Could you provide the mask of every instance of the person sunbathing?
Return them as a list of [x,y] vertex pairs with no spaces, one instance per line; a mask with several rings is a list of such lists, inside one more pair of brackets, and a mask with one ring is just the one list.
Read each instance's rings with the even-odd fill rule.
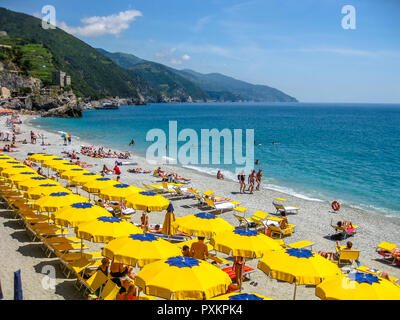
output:
[[161,234],[162,233],[162,229],[161,229],[159,224],[158,224],[156,225],[155,225],[154,229],[150,229],[150,232],[153,233]]
[[152,172],[149,170],[145,170],[139,167],[140,168],[130,169],[126,170],[131,173],[148,173]]
[[[354,250],[353,247],[353,243],[351,241],[347,241],[346,246],[343,248],[341,248],[340,243],[341,242],[337,241],[336,242],[337,253],[334,256],[335,259],[338,259],[342,250]],[[359,260],[355,260],[355,261],[359,267],[360,266],[360,262]]]
[[279,223],[280,230],[281,229],[283,230],[289,227],[288,218],[287,220],[286,214],[287,213],[283,212],[281,214],[282,219]]
[[351,221],[349,219],[348,221],[344,220],[343,219],[343,223],[342,221],[338,221],[337,224],[338,227],[343,229],[346,232],[352,232],[356,229],[353,226]]
[[217,175],[217,179],[224,179],[224,175],[222,174],[220,170],[218,170]]
[[181,176],[180,176],[176,173],[171,175],[177,180],[190,181],[192,180]]
[[191,257],[190,250],[190,248],[186,245],[185,244],[182,248],[182,255],[185,257]]
[[219,197],[217,198],[213,196],[210,197],[210,198],[214,203],[225,202],[229,202],[232,200],[229,198],[221,198]]
[[328,258],[328,256],[330,261],[334,261],[334,253],[333,251],[329,251],[321,252],[323,251],[318,251],[318,254],[325,258]]

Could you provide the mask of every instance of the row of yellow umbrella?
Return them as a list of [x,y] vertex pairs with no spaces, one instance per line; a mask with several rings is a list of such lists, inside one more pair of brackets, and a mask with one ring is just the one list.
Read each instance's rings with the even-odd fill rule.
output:
[[[43,211],[50,211],[55,208],[53,218],[57,223],[77,227],[77,235],[84,239],[99,242],[109,242],[104,249],[103,254],[111,259],[120,262],[143,267],[136,277],[136,284],[143,289],[145,293],[168,299],[207,299],[224,293],[230,283],[229,277],[219,269],[206,262],[191,258],[182,257],[176,246],[151,234],[143,234],[142,230],[127,222],[113,217],[104,209],[88,203],[86,198],[78,199],[76,195],[61,191],[52,193],[34,202],[33,207]],[[316,294],[323,299],[338,298],[344,295],[337,290],[336,294],[331,292],[337,285],[336,281],[347,281],[349,287],[354,281],[358,283],[359,287],[367,285],[370,290],[360,289],[363,294],[359,297],[368,298],[372,293],[381,292],[378,288],[385,287],[386,295],[375,294],[379,297],[392,298],[399,293],[382,278],[364,280],[365,276],[346,279],[335,264],[308,250],[290,249],[285,250],[270,238],[253,231],[235,230],[228,224],[204,213],[175,219],[171,215],[169,219],[173,228],[196,235],[209,236],[215,249],[228,254],[246,256],[250,258],[264,256],[259,262],[258,267],[271,277],[297,284],[318,284]],[[157,195],[145,192],[115,194],[140,210],[162,211],[169,206],[163,203],[151,204],[150,198],[157,199]],[[57,188],[57,185],[45,186],[37,185],[32,176],[29,181],[37,187],[29,190],[31,197],[35,197],[35,188]],[[245,294],[235,299],[248,300],[255,300],[263,298],[253,294]],[[109,187],[99,191],[103,197],[114,197],[107,194]],[[90,211],[93,216],[89,219],[77,218],[85,215]],[[227,295],[226,298],[234,298],[235,295]],[[117,189],[113,183],[111,190]],[[129,189],[128,185],[119,189]],[[215,299],[224,299],[223,295]],[[74,174],[67,177],[78,177]]]

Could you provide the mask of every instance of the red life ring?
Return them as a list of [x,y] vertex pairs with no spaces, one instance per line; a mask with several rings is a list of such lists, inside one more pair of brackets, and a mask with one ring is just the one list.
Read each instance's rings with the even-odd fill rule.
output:
[[340,203],[336,200],[334,200],[331,205],[331,206],[334,211],[338,211],[340,208]]

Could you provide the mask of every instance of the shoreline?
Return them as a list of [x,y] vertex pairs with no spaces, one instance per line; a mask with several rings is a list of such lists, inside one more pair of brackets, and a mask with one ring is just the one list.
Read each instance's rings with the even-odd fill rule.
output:
[[[315,196],[301,193],[297,190],[293,189],[288,186],[284,186],[277,184],[269,183],[271,181],[265,182],[267,176],[264,176],[261,185],[262,189],[278,193],[287,197],[292,197],[307,201],[321,202],[330,205],[331,201],[327,199],[328,197],[326,196],[319,198]],[[377,218],[381,216],[391,219],[398,220],[400,224],[400,215],[396,215],[397,211],[387,208],[381,208],[372,206],[371,204],[351,203],[344,202],[339,199],[335,199],[341,203],[341,207],[346,207],[350,210],[355,210],[365,212],[369,214],[376,215]],[[215,170],[215,174],[202,169],[202,167],[196,167],[195,165],[165,164],[158,164],[161,166],[174,168],[179,170],[181,169],[193,173],[199,174],[208,178],[215,178],[216,172],[219,169],[207,167],[206,168],[210,170]],[[26,119],[22,120],[24,124],[34,129],[54,134],[66,133],[60,130],[44,129],[40,126],[37,126],[31,123],[32,119],[41,116],[25,115]],[[73,135],[72,137],[78,140],[84,145],[92,145],[97,148],[105,146],[99,142],[97,143],[83,139],[79,136]],[[225,181],[229,181],[237,185],[237,180],[234,178],[226,177],[228,172],[230,176],[235,173],[221,169],[221,173],[223,173],[225,177]],[[140,163],[148,162],[142,154],[138,155],[135,153],[136,158],[140,159]],[[117,152],[124,152],[123,149],[112,149]]]
[[[400,278],[400,268],[383,262],[375,251],[376,246],[383,241],[398,243],[400,219],[387,217],[383,215],[341,205],[340,213],[332,214],[329,202],[310,201],[280,192],[267,189],[262,189],[252,194],[239,194],[239,186],[237,182],[217,179],[209,175],[187,168],[174,165],[161,165],[162,169],[171,172],[176,172],[191,179],[191,186],[203,192],[209,189],[215,191],[216,195],[241,202],[240,206],[248,208],[245,216],[249,217],[257,210],[273,213],[275,209],[272,205],[273,198],[280,197],[287,199],[288,205],[301,207],[298,215],[288,215],[289,223],[296,225],[295,233],[283,240],[288,244],[303,240],[314,242],[313,251],[334,251],[335,242],[327,236],[334,233],[330,219],[343,219],[350,220],[360,228],[357,234],[347,239],[353,242],[354,249],[361,251],[360,260],[362,265],[388,272],[393,277]],[[57,266],[56,290],[44,290],[41,283],[46,275],[41,273],[43,266],[48,264],[57,265],[56,258],[46,259],[37,242],[31,244],[24,229],[16,230],[17,221],[11,219],[9,215],[0,210],[0,239],[5,245],[0,254],[0,259],[5,262],[5,267],[0,269],[0,276],[5,299],[12,299],[13,287],[12,272],[21,269],[23,279],[24,299],[41,299],[45,300],[64,299],[83,299],[73,287],[74,279],[64,279]],[[36,145],[17,143],[18,152],[9,154],[22,162],[30,152],[34,153],[45,152],[64,157],[63,151],[74,149],[80,152],[80,146],[89,142],[72,137],[71,146],[64,146],[59,134],[32,126],[28,121],[35,116],[21,116],[22,123],[20,127],[22,133],[17,136],[17,140],[28,139],[30,130],[43,132],[46,136],[46,141],[52,146],[41,146],[39,136]],[[250,259],[245,263],[256,270],[251,281],[258,282],[258,286],[250,285],[250,281],[243,281],[243,292],[256,293],[275,299],[285,300],[293,298],[293,285],[271,279],[257,268],[258,259]],[[146,170],[154,170],[158,165],[147,163],[145,159],[133,153],[134,166],[121,165],[121,182],[141,187],[143,183],[150,185],[159,183],[160,179],[148,174],[132,174],[127,172],[128,168],[140,167]],[[194,206],[198,201],[191,199],[172,201],[176,218],[204,211]],[[108,166],[113,165],[116,159],[97,159],[79,155],[80,160],[93,165],[88,171],[99,172],[104,164]],[[296,299],[317,300],[314,287],[298,286]],[[163,224],[165,212],[149,214],[150,224]],[[238,221],[233,215],[234,211],[229,211],[218,215],[233,225],[238,226]],[[90,251],[98,251],[105,244],[86,242]],[[132,216],[132,222],[140,223],[140,213],[138,212]],[[228,258],[223,253],[217,253],[224,258]],[[116,175],[109,175],[111,179]],[[0,141],[0,146],[5,144]]]

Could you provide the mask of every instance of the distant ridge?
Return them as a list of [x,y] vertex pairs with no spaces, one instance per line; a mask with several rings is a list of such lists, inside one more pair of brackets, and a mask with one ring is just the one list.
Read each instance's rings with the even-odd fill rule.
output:
[[170,94],[176,90],[181,93],[189,94],[194,99],[203,99],[221,101],[234,101],[297,102],[295,98],[290,96],[279,90],[265,85],[255,85],[217,73],[203,74],[189,69],[179,70],[154,62],[141,59],[134,55],[119,52],[113,53],[107,51],[103,49],[97,49],[103,54],[123,68],[134,71],[146,80],[153,87],[163,91],[163,88]]

